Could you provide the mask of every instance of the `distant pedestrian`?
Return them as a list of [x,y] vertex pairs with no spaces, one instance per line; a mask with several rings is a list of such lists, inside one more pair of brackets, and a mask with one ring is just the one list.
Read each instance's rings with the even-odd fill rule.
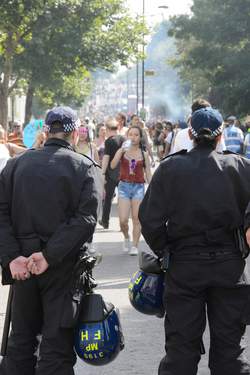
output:
[[0,172],[1,172],[7,163],[7,162],[10,157],[10,153],[7,147],[6,146],[5,132],[3,128],[0,128]]
[[163,157],[167,156],[168,154],[172,153],[173,147],[174,145],[175,135],[176,137],[175,132],[173,124],[169,121],[164,121],[163,123],[165,135],[164,140],[164,152]]
[[162,138],[163,125],[161,121],[160,123],[159,121],[154,125],[153,138],[153,145],[155,146],[158,159],[158,161],[163,157],[164,149],[164,141]]
[[97,136],[98,135],[95,139],[94,142],[96,146],[99,158],[99,162],[101,166],[102,165],[102,161],[104,154],[105,148],[106,132],[106,128],[104,124],[103,124],[99,127]]
[[110,164],[117,151],[121,146],[126,139],[124,136],[118,134],[118,125],[116,120],[110,117],[106,122],[106,134],[107,138],[105,142],[105,147],[104,154],[102,162],[102,171],[104,179],[104,185],[105,193],[102,218],[98,223],[105,229],[109,229],[109,221],[112,202],[116,186],[118,185],[119,179],[119,165],[115,168],[111,170]]
[[96,162],[99,163],[99,158],[97,149],[96,145],[92,142],[91,141],[89,135],[89,129],[85,126],[81,125],[78,130],[79,138],[77,143],[75,146],[75,150],[80,154],[88,156]]
[[[111,163],[111,168],[115,169],[120,162],[120,172],[118,190],[118,206],[120,225],[124,238],[123,250],[131,255],[138,255],[138,245],[141,233],[141,229],[138,217],[138,212],[140,204],[144,196],[145,186],[145,176],[147,182],[150,183],[151,179],[150,163],[149,160],[148,153],[143,150],[141,143],[143,135],[141,127],[136,126],[130,126],[127,135],[128,139],[116,153]],[[131,249],[130,246],[129,227],[128,223],[131,212],[133,226],[132,233],[132,239],[133,241]]]
[[243,149],[244,137],[242,130],[235,125],[235,121],[237,120],[235,116],[229,116],[227,119],[227,127],[224,129],[223,134],[224,139],[227,150],[237,153],[241,154],[243,153]]
[[140,117],[136,114],[132,114],[131,119],[130,126],[134,126],[135,125],[137,126],[140,120]]
[[90,119],[87,115],[82,123],[82,126],[84,126],[88,128],[89,136],[90,141],[93,142],[94,139],[96,134],[96,129],[95,124],[91,121],[90,120]]
[[145,123],[144,121],[140,120],[138,124],[138,125],[142,130],[142,140],[141,142],[143,150],[148,152],[148,154],[151,160],[151,166],[154,167],[155,165],[153,153],[152,146],[152,142],[149,135],[148,128],[146,128]]
[[118,133],[121,135],[126,137],[127,132],[128,128],[126,125],[127,125],[127,121],[126,116],[124,113],[121,112],[116,115],[116,119],[118,126]]
[[250,117],[249,114],[246,118],[245,123],[246,130],[246,134],[244,142],[244,150],[243,154],[249,159],[250,159]]
[[17,145],[13,143],[7,142],[7,134],[4,128],[1,125],[0,130],[0,173],[5,166],[9,158],[10,158],[26,150],[25,148]]
[[235,122],[235,126],[237,127],[242,131],[243,135],[245,135],[247,130],[246,129],[245,125],[241,123],[243,122],[240,121],[240,119],[236,118]]
[[22,121],[14,121],[13,126],[13,130],[8,136],[8,142],[9,142],[16,145],[21,147],[25,147],[23,141],[23,126],[21,122]]

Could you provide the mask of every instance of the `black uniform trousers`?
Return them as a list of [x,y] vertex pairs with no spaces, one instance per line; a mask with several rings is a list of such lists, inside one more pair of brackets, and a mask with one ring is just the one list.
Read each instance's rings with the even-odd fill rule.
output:
[[202,338],[206,325],[206,316],[208,319],[210,334],[209,367],[212,375],[231,375],[250,374],[250,365],[244,355],[244,336],[246,324],[250,323],[250,285],[245,271],[245,262],[238,254],[228,255],[212,254],[204,255],[193,259],[189,256],[173,257],[166,275],[166,282],[164,300],[166,311],[165,325],[166,343],[166,356],[161,360],[158,375],[196,375],[200,358],[200,350]]
[[[73,367],[76,361],[76,357],[73,348],[73,329],[66,329],[61,327],[61,320],[65,305],[66,294],[69,289],[73,267],[76,261],[68,260],[63,262],[57,267],[50,267],[44,274],[37,276],[33,276],[29,279],[25,281],[16,281],[13,286],[12,319],[12,328],[8,343],[7,354],[1,363],[0,370],[0,375],[74,375]],[[42,339],[39,350],[39,355],[38,360],[35,354],[38,344],[37,335],[42,335]]]
[[103,205],[102,222],[104,224],[108,226],[109,224],[110,214],[113,197],[115,190],[116,186],[117,186],[119,181],[114,180],[107,176],[106,178],[105,191],[105,196]]

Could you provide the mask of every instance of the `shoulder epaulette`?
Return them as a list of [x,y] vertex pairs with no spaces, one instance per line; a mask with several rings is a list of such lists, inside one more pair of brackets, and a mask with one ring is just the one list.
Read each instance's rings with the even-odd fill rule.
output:
[[88,161],[90,161],[92,163],[91,166],[94,165],[96,167],[102,168],[101,167],[98,163],[97,163],[90,157],[85,154],[81,154],[82,156],[88,159]]
[[232,154],[234,155],[243,156],[239,154],[229,150],[223,150],[222,154],[224,155],[228,155]]
[[167,159],[168,158],[173,157],[177,155],[185,155],[188,151],[185,149],[183,149],[175,153],[167,155],[167,156],[162,159],[161,158],[161,162]]

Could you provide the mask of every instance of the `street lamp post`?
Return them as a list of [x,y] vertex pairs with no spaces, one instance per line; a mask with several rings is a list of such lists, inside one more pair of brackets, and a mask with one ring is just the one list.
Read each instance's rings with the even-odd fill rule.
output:
[[160,9],[166,9],[170,8],[166,5],[161,5],[157,7]]
[[[142,53],[143,51],[142,68],[142,110],[144,110],[145,98],[145,64],[144,55],[145,51],[144,40],[144,33],[143,36],[143,48]],[[143,22],[145,19],[145,0],[143,0],[143,18]]]
[[138,116],[139,113],[139,59],[137,59],[136,70],[136,110]]
[[[166,10],[170,8],[166,5],[165,5],[158,6],[159,9]],[[164,22],[165,19],[163,11],[162,14],[162,19]]]

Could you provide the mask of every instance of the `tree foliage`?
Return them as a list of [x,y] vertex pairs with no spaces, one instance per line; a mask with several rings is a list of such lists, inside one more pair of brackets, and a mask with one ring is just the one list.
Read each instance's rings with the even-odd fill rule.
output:
[[145,30],[142,20],[135,20],[129,17],[122,0],[11,0],[2,0],[0,6],[0,73],[2,77],[0,84],[0,99],[4,99],[0,103],[0,121],[6,124],[6,99],[18,85],[19,81],[25,79],[27,83],[27,92],[31,97],[36,93],[42,97],[47,95],[49,99],[55,103],[73,104],[78,105],[84,98],[89,88],[89,72],[96,68],[101,68],[112,70],[118,61],[125,65],[137,52],[138,44],[142,42],[142,36]]
[[221,108],[226,114],[235,113],[243,115],[249,113],[250,89],[250,0],[194,0],[191,15],[185,15],[177,16],[172,19],[172,28],[170,32],[177,39],[178,55],[175,61],[175,66],[178,67],[182,78],[190,82],[195,95],[203,95],[209,98],[214,105]]

